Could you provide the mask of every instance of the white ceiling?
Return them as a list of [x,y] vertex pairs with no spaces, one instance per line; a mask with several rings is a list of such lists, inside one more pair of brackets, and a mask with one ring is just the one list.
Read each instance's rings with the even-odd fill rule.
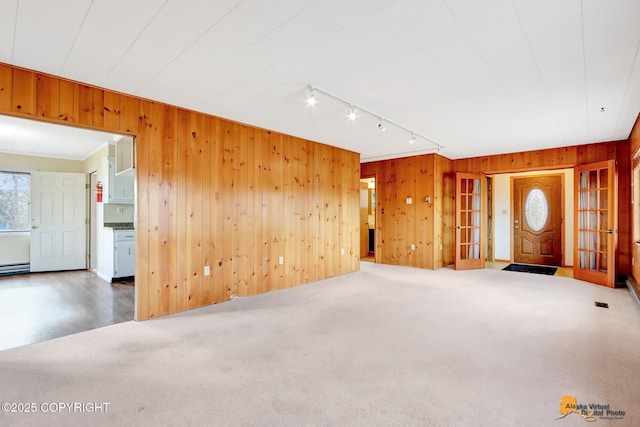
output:
[[363,160],[394,157],[427,151],[433,146],[420,138],[411,146],[407,131],[390,126],[384,134],[376,131],[377,119],[361,112],[354,123],[346,119],[347,105],[321,96],[315,108],[305,105],[306,86],[310,83],[444,145],[443,154],[449,159],[613,140],[626,139],[640,109],[640,65],[637,58],[640,41],[640,0],[319,0],[64,0],[1,0],[0,5],[0,61],[184,107],[360,152]]

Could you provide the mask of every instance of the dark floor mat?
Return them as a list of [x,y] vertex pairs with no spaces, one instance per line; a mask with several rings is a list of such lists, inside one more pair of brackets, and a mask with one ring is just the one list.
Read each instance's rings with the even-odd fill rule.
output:
[[525,272],[530,273],[550,275],[554,275],[557,271],[557,267],[552,267],[535,265],[515,264],[510,264],[502,269],[508,271]]

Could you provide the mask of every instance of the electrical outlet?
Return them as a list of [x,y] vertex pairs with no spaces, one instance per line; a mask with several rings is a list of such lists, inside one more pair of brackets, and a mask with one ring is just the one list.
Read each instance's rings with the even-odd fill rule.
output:
[[122,214],[123,212],[123,208],[121,207],[117,207],[116,212],[117,210],[117,214]]
[[415,250],[416,250],[416,246],[415,244],[411,244],[410,247],[412,251]]
[[279,258],[279,265],[283,265],[284,263],[284,258],[285,257],[281,256]]
[[205,267],[204,265],[204,276],[210,276],[210,266],[206,265]]
[[345,249],[343,248],[341,248],[341,255],[344,255],[345,253]]

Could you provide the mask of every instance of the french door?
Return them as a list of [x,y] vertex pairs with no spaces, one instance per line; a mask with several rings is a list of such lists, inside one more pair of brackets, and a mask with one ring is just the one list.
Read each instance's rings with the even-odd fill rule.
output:
[[456,173],[456,216],[455,239],[456,245],[455,268],[457,270],[485,268],[485,251],[484,244],[485,228],[483,220],[485,216],[485,176],[480,174]]
[[614,160],[608,160],[592,164],[576,167],[574,181],[575,189],[574,278],[611,287],[615,287],[615,256],[617,244],[617,186]]

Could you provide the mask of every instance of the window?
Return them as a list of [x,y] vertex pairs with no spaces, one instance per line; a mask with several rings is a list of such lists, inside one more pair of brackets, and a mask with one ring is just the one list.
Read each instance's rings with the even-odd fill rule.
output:
[[15,231],[26,231],[30,229],[30,196],[30,175],[26,173],[0,171],[0,232]]

